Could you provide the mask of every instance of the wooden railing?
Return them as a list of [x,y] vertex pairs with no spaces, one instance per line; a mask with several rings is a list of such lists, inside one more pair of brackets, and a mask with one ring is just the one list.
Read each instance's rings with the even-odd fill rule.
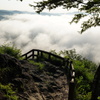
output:
[[[22,58],[23,56],[25,60],[30,59],[32,59],[38,61],[42,60],[42,59],[50,62],[51,63],[52,63],[58,66],[66,66],[64,67],[66,70],[67,79],[69,84],[69,89],[68,100],[74,100],[74,96],[75,82],[75,71],[73,66],[72,61],[71,61],[68,59],[66,59],[57,55],[51,53],[46,51],[36,49],[32,49],[32,50],[22,55]],[[55,61],[56,58],[56,63]]]

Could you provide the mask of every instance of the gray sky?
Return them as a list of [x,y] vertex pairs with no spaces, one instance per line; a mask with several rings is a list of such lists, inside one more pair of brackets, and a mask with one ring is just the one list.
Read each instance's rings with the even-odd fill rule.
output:
[[30,3],[33,3],[33,0],[25,0],[22,2],[19,1],[21,0],[0,0],[0,9],[11,10],[19,10],[26,11],[30,11],[34,10],[30,7],[29,6]]
[[[19,0],[0,0],[0,9],[7,10],[15,10],[24,11],[35,12],[33,8],[28,5],[30,4],[34,4],[34,2],[42,1],[40,0],[23,0],[23,2],[22,2]],[[52,10],[52,12],[56,13],[54,12],[56,12],[60,13],[65,12],[67,11],[59,8],[56,10]],[[48,10],[45,10],[45,12],[48,12]],[[72,9],[72,11],[73,11],[73,10]]]

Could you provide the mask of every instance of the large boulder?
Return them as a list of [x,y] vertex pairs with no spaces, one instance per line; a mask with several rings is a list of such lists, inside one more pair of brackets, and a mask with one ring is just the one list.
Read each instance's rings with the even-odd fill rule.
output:
[[17,77],[17,76],[21,75],[22,71],[21,66],[21,64],[17,59],[6,54],[0,54],[0,82],[4,84],[11,82],[13,78]]

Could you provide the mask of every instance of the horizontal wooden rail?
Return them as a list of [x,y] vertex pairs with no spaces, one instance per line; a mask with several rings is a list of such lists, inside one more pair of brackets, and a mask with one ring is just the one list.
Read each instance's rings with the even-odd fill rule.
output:
[[[35,49],[33,49],[28,52],[22,55],[22,57],[23,57],[31,53],[37,51],[35,52],[39,52],[47,54],[61,59],[64,60],[64,58],[59,56],[46,51]],[[28,57],[24,58],[27,59],[27,58]],[[34,56],[33,54],[32,56]]]
[[[52,58],[54,58],[58,59],[59,62],[59,59],[62,63],[63,66],[65,62],[65,59],[64,58],[57,55],[53,54],[49,52],[48,52],[41,50],[33,49],[28,52],[22,55],[22,58],[23,56],[25,60],[30,59],[37,60],[37,62],[40,58],[44,58],[44,59],[49,61],[53,61]],[[46,56],[48,57],[45,57]],[[61,66],[61,65],[60,64],[60,66]]]
[[[45,61],[46,60],[50,62],[52,62],[52,58],[54,61],[54,58],[58,59],[58,62],[61,62],[56,64],[60,64],[60,66],[65,66],[66,72],[67,70],[67,75],[69,83],[69,89],[68,100],[74,100],[74,95],[75,81],[75,71],[74,67],[71,60],[70,62],[69,59],[66,59],[57,55],[51,53],[46,51],[35,49],[33,49],[28,52],[22,55],[22,58],[23,56],[25,60],[30,59],[37,60],[37,61],[41,59],[42,57]],[[48,57],[45,57],[46,56]]]

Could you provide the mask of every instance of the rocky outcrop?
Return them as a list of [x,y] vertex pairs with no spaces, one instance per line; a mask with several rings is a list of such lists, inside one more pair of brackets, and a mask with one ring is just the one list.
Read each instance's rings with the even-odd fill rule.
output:
[[[11,70],[9,70],[4,72],[5,74],[0,73],[0,75],[4,77],[5,78],[0,77],[0,82],[3,84],[12,83],[13,85],[13,89],[18,90],[18,93],[15,95],[18,95],[20,100],[67,100],[68,92],[68,85],[66,75],[64,72],[63,68],[56,66],[44,61],[45,62],[42,62],[45,66],[41,69],[40,70],[38,65],[31,64],[27,61],[23,60],[20,61],[8,55],[4,55],[0,54],[0,67],[3,68],[7,68]],[[3,99],[3,95],[1,93],[2,97]]]
[[21,64],[18,60],[6,54],[0,54],[0,70],[1,68],[0,74],[1,78],[0,76],[0,81],[3,85],[4,84],[11,82],[13,78],[14,80],[15,77],[19,77],[21,74],[22,73]]

